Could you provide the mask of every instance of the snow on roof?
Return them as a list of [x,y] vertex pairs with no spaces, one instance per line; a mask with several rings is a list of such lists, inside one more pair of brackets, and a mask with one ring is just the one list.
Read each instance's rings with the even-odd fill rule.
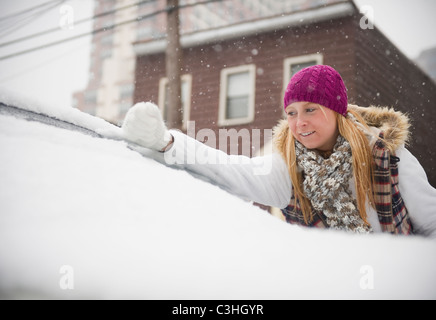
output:
[[[211,2],[206,5],[196,6],[192,6],[192,0],[181,0],[180,4],[182,8],[180,11],[180,31],[182,34],[197,31],[214,28],[236,23],[245,22],[266,18],[274,17],[278,15],[287,14],[342,2],[346,2],[351,0],[253,0],[248,1],[240,0]],[[162,29],[164,34],[166,29]]]
[[[360,236],[331,231],[320,231],[292,226],[273,217],[264,211],[182,171],[174,170],[127,148],[125,142],[99,138],[0,113],[0,298],[68,298],[220,299],[389,298],[436,298],[436,241],[415,237],[408,238],[385,235]],[[102,120],[76,115],[74,120],[83,126],[107,127]],[[41,107],[38,112],[49,113],[55,111],[45,110]]]
[[[333,19],[353,14],[355,12],[355,8],[352,3],[348,2],[339,2],[328,5],[313,7],[307,10],[295,12],[288,14],[283,14],[278,16],[265,18],[236,24],[219,28],[207,30],[181,35],[180,40],[182,47],[190,47],[232,39],[240,37],[263,33],[284,28],[289,28],[295,26]],[[165,51],[167,42],[165,38],[155,40],[138,42],[134,44],[134,50],[137,55],[149,55]]]

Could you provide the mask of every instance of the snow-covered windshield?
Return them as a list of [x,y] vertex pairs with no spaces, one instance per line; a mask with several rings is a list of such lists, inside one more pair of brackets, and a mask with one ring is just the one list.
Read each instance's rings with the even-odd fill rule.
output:
[[[367,0],[203,0],[125,0],[103,1],[61,0],[1,1],[0,33],[0,299],[30,298],[249,299],[362,298],[436,298],[436,242],[419,236],[407,238],[383,234],[361,236],[327,230],[315,230],[287,224],[277,208],[262,208],[227,192],[219,179],[200,178],[192,172],[171,167],[162,160],[162,154],[126,141],[120,128],[127,113],[135,103],[145,101],[156,103],[166,123],[207,145],[220,146],[220,133],[224,133],[222,150],[255,157],[272,151],[272,130],[284,117],[283,96],[291,76],[304,67],[320,64],[334,65],[344,77],[350,102],[364,106],[375,105],[391,106],[410,115],[412,122],[410,148],[422,165],[430,183],[436,186],[435,150],[432,138],[436,129],[435,30],[435,2],[424,0],[407,1]],[[175,11],[179,12],[179,28],[169,26],[178,20],[169,16]],[[169,51],[171,36],[180,41]]]
[[[419,238],[397,238],[386,235],[364,237],[305,229],[287,224],[256,207],[231,195],[217,187],[194,178],[184,171],[171,169],[127,147],[125,142],[105,139],[37,121],[29,121],[3,110],[0,114],[0,272],[0,297],[5,298],[117,298],[190,299],[375,298],[434,298],[434,270],[436,266],[435,241]],[[91,122],[82,120],[82,128]],[[398,277],[404,278],[398,289]]]

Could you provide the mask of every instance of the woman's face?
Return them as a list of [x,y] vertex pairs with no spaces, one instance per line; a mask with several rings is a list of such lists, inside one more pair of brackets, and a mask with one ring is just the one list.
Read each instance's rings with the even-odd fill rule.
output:
[[336,142],[339,133],[335,113],[334,111],[311,102],[295,102],[288,106],[286,110],[289,127],[295,139],[301,143],[308,149],[313,149],[325,152],[332,151]]

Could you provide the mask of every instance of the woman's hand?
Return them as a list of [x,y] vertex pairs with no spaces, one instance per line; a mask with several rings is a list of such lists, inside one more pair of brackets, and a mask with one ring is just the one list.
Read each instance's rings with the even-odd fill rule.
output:
[[150,102],[145,103],[141,102],[133,106],[128,112],[124,120],[122,127],[122,134],[124,138],[147,148],[162,152],[169,148],[172,144],[173,140],[172,136],[166,127],[162,118],[161,112],[157,106]]

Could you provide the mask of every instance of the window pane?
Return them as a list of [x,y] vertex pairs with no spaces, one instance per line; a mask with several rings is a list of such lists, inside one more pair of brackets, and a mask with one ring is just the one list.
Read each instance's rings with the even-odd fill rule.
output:
[[312,66],[317,64],[317,61],[313,60],[314,61],[305,62],[303,63],[291,64],[291,76],[292,76],[299,71],[307,67]]
[[227,101],[226,115],[226,119],[233,119],[244,118],[248,117],[248,96],[241,96],[243,97],[228,98]]
[[250,91],[249,86],[249,72],[245,72],[241,73],[238,73],[229,75],[228,77],[228,81],[227,96],[230,97],[246,95],[249,95]]
[[233,119],[244,118],[248,117],[249,100],[250,90],[250,77],[249,72],[238,73],[232,74],[228,76],[227,92],[226,111],[226,119]]

